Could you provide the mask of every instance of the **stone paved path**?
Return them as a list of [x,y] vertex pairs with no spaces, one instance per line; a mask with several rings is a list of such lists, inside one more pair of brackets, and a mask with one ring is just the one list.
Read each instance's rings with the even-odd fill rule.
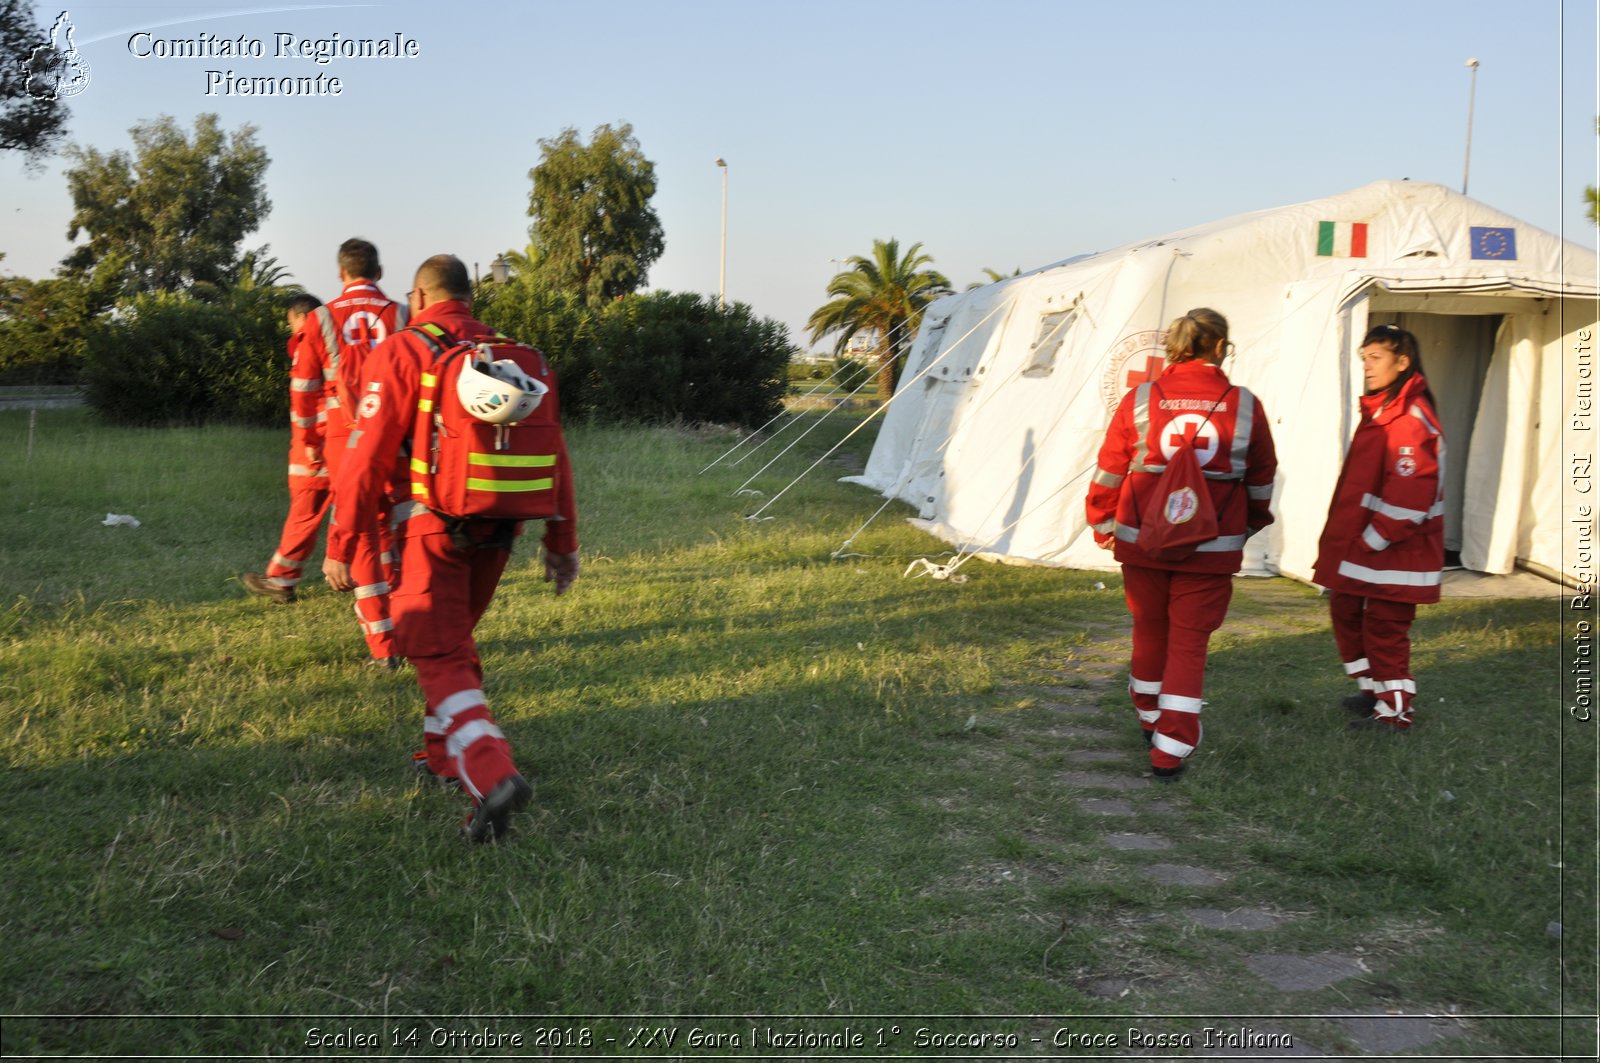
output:
[[[1128,919],[1118,925],[1121,932],[1170,935],[1176,927],[1238,943],[1212,950],[1217,970],[1192,972],[1197,983],[1221,977],[1255,981],[1263,1020],[1237,1021],[1214,1035],[1224,1043],[1195,1051],[1195,1056],[1259,1059],[1381,1057],[1399,1053],[1424,1053],[1437,1041],[1470,1033],[1458,1020],[1441,1016],[1424,1002],[1388,1010],[1355,1007],[1341,1012],[1322,1010],[1302,1018],[1306,995],[1375,976],[1359,940],[1344,950],[1301,953],[1272,944],[1276,933],[1315,913],[1279,911],[1250,894],[1241,868],[1213,868],[1185,855],[1187,798],[1182,784],[1155,786],[1138,742],[1132,709],[1105,709],[1100,703],[1126,686],[1127,631],[1111,629],[1093,632],[1091,643],[1074,647],[1033,692],[1053,720],[1039,731],[1064,747],[1067,769],[1056,775],[1079,811],[1099,822],[1106,866],[1125,863],[1130,871],[1185,897],[1188,902],[1166,916]],[[1308,614],[1304,592],[1284,581],[1248,581],[1237,584],[1236,599],[1246,597],[1266,614],[1228,622],[1235,633],[1269,632]],[[1137,1001],[1138,1014],[1161,1015],[1161,985],[1140,974],[1105,971],[1078,979],[1080,989],[1107,1000]]]

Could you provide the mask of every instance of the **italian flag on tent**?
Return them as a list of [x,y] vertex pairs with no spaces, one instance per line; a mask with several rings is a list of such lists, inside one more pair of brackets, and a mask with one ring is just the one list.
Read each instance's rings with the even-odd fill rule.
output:
[[1336,222],[1327,220],[1318,222],[1317,255],[1323,257],[1367,258],[1367,222]]

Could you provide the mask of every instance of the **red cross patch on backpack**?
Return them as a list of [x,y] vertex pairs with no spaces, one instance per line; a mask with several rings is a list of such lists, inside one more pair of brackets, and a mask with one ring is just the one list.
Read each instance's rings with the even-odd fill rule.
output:
[[411,450],[410,473],[413,500],[446,517],[509,520],[545,519],[557,515],[563,446],[553,374],[540,351],[502,336],[458,342],[435,324],[411,327],[427,344],[434,358],[423,370]]
[[1184,441],[1168,461],[1165,468],[1141,503],[1137,547],[1152,559],[1169,562],[1181,561],[1192,555],[1200,544],[1217,538],[1219,526],[1209,486],[1195,452],[1195,443],[1227,393],[1213,405],[1205,420]]

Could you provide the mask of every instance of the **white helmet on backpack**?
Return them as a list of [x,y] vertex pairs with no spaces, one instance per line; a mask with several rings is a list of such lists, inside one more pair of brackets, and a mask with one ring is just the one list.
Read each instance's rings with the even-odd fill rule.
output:
[[497,425],[512,424],[523,420],[533,413],[549,390],[547,385],[531,377],[512,359],[491,360],[475,358],[463,362],[456,384],[457,395],[464,408],[478,420]]

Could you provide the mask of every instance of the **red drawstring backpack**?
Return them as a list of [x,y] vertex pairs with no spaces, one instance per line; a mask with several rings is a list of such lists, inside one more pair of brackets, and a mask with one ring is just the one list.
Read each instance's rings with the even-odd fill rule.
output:
[[[1194,553],[1199,545],[1218,537],[1218,520],[1209,487],[1195,452],[1195,442],[1219,406],[1234,389],[1230,387],[1213,405],[1202,424],[1192,432],[1168,462],[1140,507],[1140,528],[1136,542],[1139,549],[1154,560],[1173,562],[1185,560]],[[1159,399],[1160,389],[1152,385]]]

